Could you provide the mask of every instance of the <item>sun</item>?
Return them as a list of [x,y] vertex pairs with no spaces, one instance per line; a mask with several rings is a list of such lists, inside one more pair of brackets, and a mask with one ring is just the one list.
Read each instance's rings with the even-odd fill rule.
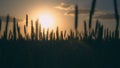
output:
[[43,13],[39,15],[39,20],[42,28],[52,28],[55,24],[55,19],[52,14],[48,13]]

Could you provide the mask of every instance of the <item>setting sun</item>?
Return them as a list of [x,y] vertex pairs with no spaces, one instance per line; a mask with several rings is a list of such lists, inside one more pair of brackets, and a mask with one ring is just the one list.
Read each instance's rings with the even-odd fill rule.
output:
[[43,28],[52,28],[54,26],[55,22],[55,18],[53,17],[54,16],[48,13],[43,13],[45,14],[40,14],[39,19],[40,23]]

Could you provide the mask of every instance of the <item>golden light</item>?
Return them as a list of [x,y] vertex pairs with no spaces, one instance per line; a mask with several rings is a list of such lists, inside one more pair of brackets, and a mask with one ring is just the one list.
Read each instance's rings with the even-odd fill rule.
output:
[[42,13],[44,14],[40,14],[39,19],[40,23],[43,29],[44,27],[45,29],[48,28],[53,28],[55,24],[55,19],[52,14],[48,13]]

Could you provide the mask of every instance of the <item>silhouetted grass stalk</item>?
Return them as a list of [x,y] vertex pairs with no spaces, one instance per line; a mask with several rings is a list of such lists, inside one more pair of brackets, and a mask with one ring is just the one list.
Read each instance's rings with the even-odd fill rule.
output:
[[87,28],[86,21],[84,21],[84,38],[86,41],[87,37]]
[[2,20],[0,18],[0,37],[1,39],[1,34],[2,24]]
[[8,14],[6,18],[6,23],[4,35],[4,39],[8,40],[7,39],[8,29],[10,17]]
[[26,29],[26,25],[24,25],[24,32],[25,38],[27,41],[27,34]]
[[117,0],[113,0],[114,2],[114,9],[115,13],[116,25],[115,34],[115,38],[118,39],[119,37],[119,16],[118,11]]
[[26,26],[28,26],[28,15],[26,13]]
[[94,14],[95,10],[96,0],[93,0],[92,3],[89,16],[89,39],[91,39],[92,35],[91,37],[92,25],[92,18]]
[[40,24],[39,26],[39,40],[43,39],[42,38],[41,26]]
[[36,40],[38,40],[38,19],[36,22]]
[[16,25],[17,21],[16,23],[16,18],[13,18],[13,28],[14,40],[16,40]]
[[33,21],[31,21],[31,40],[34,40],[34,32]]
[[96,3],[96,0],[93,0],[92,3],[90,12],[89,19],[89,29],[91,29],[92,25],[92,16],[94,15]]
[[59,28],[57,26],[56,33],[56,40],[59,40]]
[[18,36],[18,40],[21,40],[22,38],[20,31],[20,27],[18,26],[18,22],[17,24],[17,30]]
[[78,22],[78,7],[79,6],[75,5],[75,27],[76,37],[77,39],[77,34]]

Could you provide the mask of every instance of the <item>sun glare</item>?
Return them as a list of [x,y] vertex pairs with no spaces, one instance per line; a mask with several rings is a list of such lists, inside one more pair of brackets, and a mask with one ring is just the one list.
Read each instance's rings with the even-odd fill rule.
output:
[[43,29],[44,28],[52,28],[53,27],[55,23],[55,19],[51,14],[45,13],[44,14],[40,14],[39,19],[40,23]]

